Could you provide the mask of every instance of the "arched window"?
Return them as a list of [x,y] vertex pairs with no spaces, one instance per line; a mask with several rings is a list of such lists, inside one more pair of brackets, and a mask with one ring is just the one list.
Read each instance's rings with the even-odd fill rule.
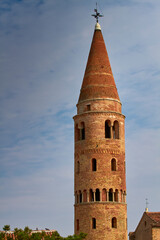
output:
[[79,175],[80,171],[80,162],[78,160],[77,165],[77,172]]
[[100,193],[99,189],[96,189],[96,195],[95,193],[96,199],[96,201],[100,201]]
[[118,121],[114,121],[113,130],[113,139],[119,139],[119,125]]
[[83,122],[81,122],[80,136],[81,141],[82,140],[85,140],[85,123]]
[[120,192],[121,192],[120,196],[121,194],[121,202],[123,202],[123,193],[122,188]]
[[80,139],[80,129],[78,128],[78,124],[76,124],[75,129],[75,141],[79,141]]
[[109,189],[109,201],[113,201],[113,189]]
[[94,201],[94,193],[92,189],[90,189],[89,194],[89,201]]
[[87,191],[85,189],[83,192],[83,202],[87,202]]
[[82,203],[82,194],[80,190],[79,193],[79,202]]
[[116,171],[116,159],[113,158],[111,161],[111,169],[112,171]]
[[92,229],[96,229],[96,218],[92,218]]
[[96,159],[92,159],[92,171],[97,171],[97,163]]
[[111,122],[108,120],[106,120],[105,123],[105,138],[111,138]]
[[91,109],[91,105],[89,104],[87,104],[87,111],[90,111]]
[[77,205],[79,202],[79,195],[77,194],[76,196],[77,200]]
[[102,201],[107,201],[107,193],[106,189],[103,189],[102,192]]
[[112,219],[112,228],[117,228],[117,220],[114,216]]
[[126,192],[124,191],[123,197],[123,201],[126,202]]
[[114,201],[117,202],[118,202],[118,191],[117,188],[114,194]]
[[79,219],[77,219],[77,231],[79,231]]

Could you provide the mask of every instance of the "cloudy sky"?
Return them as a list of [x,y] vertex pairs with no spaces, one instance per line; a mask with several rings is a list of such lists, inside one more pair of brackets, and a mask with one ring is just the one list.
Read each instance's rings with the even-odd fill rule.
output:
[[[10,224],[11,228],[28,226],[33,229],[37,227],[41,229],[48,228],[57,230],[64,236],[73,233],[73,133],[73,117],[76,113],[76,106],[94,29],[95,21],[91,16],[96,0],[0,0],[0,6],[0,230],[6,224]],[[126,116],[126,146],[127,180],[128,222],[129,231],[134,230],[145,208],[145,199],[148,198],[149,204],[149,211],[159,211],[160,189],[160,82],[160,0],[98,0],[98,6],[104,17],[100,21],[114,76],[123,107],[123,112]]]

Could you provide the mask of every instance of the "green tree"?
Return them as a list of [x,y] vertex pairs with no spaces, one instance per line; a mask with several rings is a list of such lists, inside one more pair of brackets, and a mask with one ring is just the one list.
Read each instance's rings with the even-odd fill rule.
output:
[[26,233],[21,229],[15,228],[14,231],[15,238],[18,240],[25,240],[26,239],[26,235],[28,235],[28,233]]
[[5,233],[4,232],[0,232],[0,240],[4,240],[5,238]]
[[30,234],[32,230],[27,226],[24,228],[24,233],[26,234]]
[[7,237],[7,240],[13,240],[13,238],[9,235],[5,236]]
[[30,239],[31,240],[42,240],[43,238],[43,234],[38,232],[36,233],[32,233]]
[[6,231],[10,231],[10,225],[4,225],[3,230]]
[[[60,235],[57,231],[53,232],[51,233],[53,234],[46,234],[46,232],[44,231],[40,232],[32,233],[32,231],[29,227],[25,227],[24,230],[16,228],[15,227],[14,232],[15,240],[81,240],[85,239],[87,234],[81,233],[78,235],[74,235],[66,237],[65,238],[61,236]],[[0,240],[5,240],[5,234],[6,233],[0,233]],[[10,225],[5,225],[3,229],[3,230],[8,231],[10,230]],[[8,235],[8,236],[6,235],[7,236],[7,240],[13,240],[13,238]]]
[[46,235],[45,231],[42,231],[41,234],[43,240],[45,235]]
[[80,235],[78,235],[69,236],[63,239],[67,240],[82,240],[86,238],[87,234],[83,233],[78,234]]
[[18,238],[18,234],[24,230],[16,228],[14,230],[14,234],[16,238]]

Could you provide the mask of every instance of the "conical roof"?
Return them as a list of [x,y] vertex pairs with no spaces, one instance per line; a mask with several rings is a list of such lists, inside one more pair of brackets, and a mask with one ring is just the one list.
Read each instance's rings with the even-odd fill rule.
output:
[[96,23],[95,29],[93,37],[89,55],[87,64],[84,76],[80,94],[78,102],[79,103],[86,100],[96,99],[103,98],[108,98],[113,99],[120,100],[118,94],[111,67],[104,40],[103,37],[99,23]]

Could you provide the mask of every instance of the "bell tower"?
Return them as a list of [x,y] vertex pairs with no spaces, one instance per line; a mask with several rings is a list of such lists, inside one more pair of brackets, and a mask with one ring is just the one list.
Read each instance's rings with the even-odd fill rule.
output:
[[87,64],[77,106],[77,115],[74,116],[75,142],[74,176],[75,214],[74,226],[76,235],[82,232],[87,233],[87,240],[127,240],[127,216],[126,193],[125,154],[125,117],[121,111],[121,104],[115,83],[100,26],[97,20],[93,37]]

